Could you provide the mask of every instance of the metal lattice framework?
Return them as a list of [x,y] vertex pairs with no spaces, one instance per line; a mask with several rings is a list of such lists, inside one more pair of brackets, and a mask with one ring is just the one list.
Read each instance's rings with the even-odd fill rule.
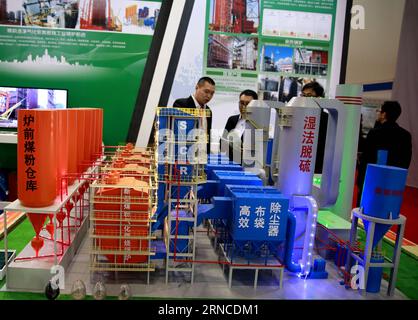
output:
[[[197,224],[197,210],[198,206],[197,191],[198,184],[206,182],[204,167],[207,162],[206,148],[208,141],[206,129],[206,119],[210,114],[209,110],[178,108],[158,108],[157,112],[156,133],[158,169],[158,182],[165,185],[165,202],[168,207],[168,213],[164,223],[164,239],[166,247],[166,282],[168,282],[170,272],[182,272],[190,275],[191,283],[193,283],[194,277],[195,244]],[[188,129],[203,129],[204,134],[190,135],[190,132],[182,132],[181,122],[187,123]],[[187,150],[191,148],[196,148],[195,153],[191,157],[182,157],[180,148]],[[160,136],[160,129],[165,130],[164,137]]]
[[151,232],[152,217],[155,212],[157,204],[157,189],[154,165],[150,152],[146,150],[141,150],[126,148],[118,148],[113,156],[109,156],[110,160],[104,161],[101,165],[99,178],[91,186],[90,238],[92,243],[90,254],[90,272],[118,271],[147,272],[147,283],[149,283],[150,273],[155,270],[155,264],[151,262],[151,257],[155,254],[151,245],[151,240],[155,239]]

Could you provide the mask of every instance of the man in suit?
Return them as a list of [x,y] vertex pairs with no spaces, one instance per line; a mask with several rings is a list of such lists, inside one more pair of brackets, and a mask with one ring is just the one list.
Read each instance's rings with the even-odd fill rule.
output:
[[180,108],[193,108],[204,109],[209,110],[209,114],[210,114],[206,120],[207,125],[206,127],[206,131],[209,137],[207,151],[209,155],[210,149],[210,134],[212,126],[212,114],[210,109],[207,103],[209,103],[213,96],[215,92],[215,83],[213,79],[209,77],[203,77],[198,80],[196,85],[194,94],[186,98],[177,99],[174,103],[173,107]]
[[398,125],[396,121],[401,114],[401,105],[396,101],[386,101],[377,112],[377,125],[372,129],[369,132],[364,143],[364,152],[361,154],[357,180],[358,192],[358,197],[357,204],[360,205],[360,201],[367,167],[368,163],[377,164],[377,157],[379,149],[388,151],[387,161],[387,165],[401,168],[408,169],[411,161],[412,153],[412,141],[411,134],[406,130]]
[[[246,117],[246,109],[248,104],[253,100],[258,100],[258,96],[257,93],[251,90],[245,90],[240,93],[239,100],[239,108],[240,114],[234,115],[230,117],[227,121],[223,135],[223,139],[228,140],[228,133],[235,129],[240,136],[242,142],[242,137],[245,129]],[[233,161],[233,148],[230,144],[229,149],[229,157],[230,161]]]

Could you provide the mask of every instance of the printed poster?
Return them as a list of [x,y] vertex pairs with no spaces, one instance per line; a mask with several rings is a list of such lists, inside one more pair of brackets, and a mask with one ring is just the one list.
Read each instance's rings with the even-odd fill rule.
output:
[[39,1],[27,0],[0,0],[0,87],[52,88],[68,90],[68,107],[102,107],[104,111],[104,145],[113,145],[125,142],[153,35],[159,16],[161,1],[71,0]]

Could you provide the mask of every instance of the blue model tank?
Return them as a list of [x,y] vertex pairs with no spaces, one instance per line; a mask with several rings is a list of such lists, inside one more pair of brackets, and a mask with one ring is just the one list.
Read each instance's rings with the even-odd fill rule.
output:
[[[367,168],[360,207],[361,206],[363,209],[363,214],[382,219],[397,219],[399,216],[403,198],[407,176],[407,170],[400,168],[373,164],[369,164]],[[375,235],[373,241],[373,248],[380,241],[389,229],[391,225],[376,224]],[[364,221],[365,230],[368,231],[368,222]]]

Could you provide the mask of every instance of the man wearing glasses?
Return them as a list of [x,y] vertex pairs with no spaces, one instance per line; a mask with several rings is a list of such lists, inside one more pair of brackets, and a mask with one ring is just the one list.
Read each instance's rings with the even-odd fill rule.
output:
[[[234,115],[230,117],[227,121],[224,132],[223,137],[224,141],[228,139],[228,133],[232,131],[238,136],[240,137],[242,142],[243,134],[246,128],[246,109],[249,103],[253,100],[258,100],[258,96],[257,93],[251,90],[245,90],[240,93],[239,100],[239,108],[240,114]],[[233,146],[230,145],[229,150],[229,157],[230,161],[233,161]]]
[[207,134],[208,138],[207,149],[207,154],[211,153],[210,152],[210,136],[212,125],[212,112],[210,108],[207,104],[211,101],[215,93],[215,82],[212,78],[208,77],[201,77],[198,81],[195,87],[195,92],[187,98],[181,98],[176,100],[173,105],[176,108],[192,108],[208,110],[209,114],[207,118],[204,119],[203,124],[203,129]]
[[364,150],[361,156],[358,173],[357,184],[359,190],[357,203],[360,204],[360,200],[367,167],[367,164],[371,163],[373,164],[377,163],[378,151],[385,150],[388,152],[387,159],[387,165],[408,169],[411,161],[412,153],[412,143],[411,134],[406,130],[398,125],[396,121],[401,114],[401,105],[396,101],[386,101],[381,108],[377,110],[377,119],[375,127],[370,130],[365,141]]

